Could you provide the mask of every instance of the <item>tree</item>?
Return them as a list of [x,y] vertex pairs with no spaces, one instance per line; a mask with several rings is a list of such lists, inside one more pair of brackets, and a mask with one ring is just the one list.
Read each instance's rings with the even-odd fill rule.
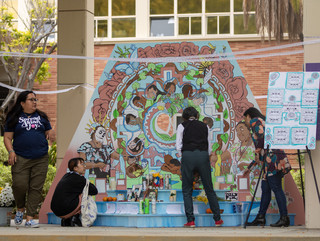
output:
[[[50,54],[54,52],[58,45],[49,41],[50,35],[54,34],[56,30],[56,9],[51,0],[25,0],[27,14],[26,18],[21,17],[16,9],[12,7],[11,0],[3,0],[0,9],[0,52],[10,53],[10,55],[0,55],[0,61],[9,79],[9,85],[18,88],[32,89],[35,81],[41,83],[46,80],[50,76],[49,69],[49,65],[46,61],[46,57],[41,57],[37,58],[21,56],[21,53],[26,54]],[[15,91],[10,90],[0,108],[0,116],[3,124],[3,117],[10,104],[17,98]],[[18,30],[14,18],[14,12],[18,17],[19,21],[24,25],[24,30]],[[9,8],[12,9],[10,13]]]
[[291,41],[299,39],[301,41],[303,41],[303,7],[302,0],[243,0],[243,8],[245,19],[245,27],[247,27],[249,12],[253,3],[255,4],[255,16],[257,32],[261,34],[263,39],[264,39],[266,31],[268,33],[269,41],[273,35],[279,43],[283,38],[284,33],[288,33],[288,36]]

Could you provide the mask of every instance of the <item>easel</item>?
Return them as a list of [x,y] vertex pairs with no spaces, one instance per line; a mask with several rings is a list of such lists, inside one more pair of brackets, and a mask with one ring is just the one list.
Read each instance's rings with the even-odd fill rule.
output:
[[[269,145],[267,145],[267,148],[263,158],[263,163],[261,168],[259,177],[255,189],[250,205],[246,219],[245,223],[244,224],[244,228],[246,228],[248,221],[255,197],[260,181],[263,171],[265,167],[266,158],[269,152]],[[315,184],[318,196],[319,204],[320,202],[320,195],[316,177],[313,164],[311,153],[308,147],[306,145],[306,149],[309,156],[310,161],[314,179]],[[302,171],[300,155],[301,153],[299,149],[298,148],[297,153],[299,162],[300,174],[302,190],[302,192],[304,207],[305,209],[305,201],[304,186],[303,182]]]

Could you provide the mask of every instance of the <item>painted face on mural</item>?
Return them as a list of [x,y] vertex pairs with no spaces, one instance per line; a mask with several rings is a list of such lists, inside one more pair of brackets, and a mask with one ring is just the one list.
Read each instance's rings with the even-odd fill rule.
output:
[[248,128],[245,123],[242,123],[238,124],[236,128],[237,134],[238,137],[241,142],[248,140],[248,138],[251,138],[249,129]]
[[98,141],[102,143],[103,143],[106,133],[106,130],[101,126],[97,128],[94,136],[97,142]]
[[154,99],[157,95],[157,93],[155,89],[151,88],[150,87],[147,91],[147,98],[150,99]]

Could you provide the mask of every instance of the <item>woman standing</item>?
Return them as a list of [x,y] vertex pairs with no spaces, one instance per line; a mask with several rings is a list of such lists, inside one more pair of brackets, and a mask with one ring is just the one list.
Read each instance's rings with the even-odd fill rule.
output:
[[[257,216],[253,222],[246,224],[249,226],[256,226],[260,225],[264,226],[266,221],[265,216],[266,213],[271,200],[271,191],[274,192],[279,209],[280,215],[280,219],[274,224],[269,225],[275,227],[288,227],[290,224],[286,203],[286,198],[282,188],[282,177],[290,171],[291,167],[288,161],[286,154],[281,150],[274,149],[268,153],[266,160],[265,167],[263,171],[263,177],[261,186],[262,190],[262,195],[261,199],[260,208]],[[244,116],[246,125],[252,130],[252,138],[255,145],[256,150],[255,151],[258,156],[260,161],[263,161],[264,151],[265,116],[257,109],[252,107],[244,112]],[[257,164],[255,160],[253,160],[245,172],[245,175],[250,172],[252,166]]]
[[209,128],[205,123],[198,121],[199,113],[194,107],[187,107],[183,112],[182,116],[184,120],[183,124],[179,124],[177,131],[176,148],[179,154],[182,154],[181,164],[182,180],[182,189],[185,211],[187,218],[187,223],[183,225],[186,227],[195,227],[192,198],[194,175],[195,172],[199,173],[206,193],[216,226],[220,226],[224,223],[220,216],[220,207],[215,193],[213,187],[211,176],[211,168],[209,158],[210,151],[209,142]]
[[37,109],[37,99],[35,94],[31,91],[25,91],[20,93],[15,104],[6,116],[6,120],[4,138],[4,143],[6,148],[9,153],[9,158],[8,162],[12,167],[12,176],[13,182],[12,186],[17,210],[16,215],[14,220],[16,225],[20,225],[23,220],[24,209],[26,208],[27,216],[25,226],[34,228],[40,226],[33,219],[37,211],[38,206],[41,201],[42,195],[42,190],[46,177],[48,166],[48,141],[50,130],[52,129],[47,115],[43,112]]

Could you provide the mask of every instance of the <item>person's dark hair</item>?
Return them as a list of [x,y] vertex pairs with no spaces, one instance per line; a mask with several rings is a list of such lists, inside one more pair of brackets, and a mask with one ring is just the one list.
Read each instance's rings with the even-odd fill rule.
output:
[[172,85],[176,90],[176,84],[172,82],[169,82],[165,84],[164,89],[167,93],[169,89]]
[[[21,102],[26,102],[27,96],[32,93],[33,94],[36,96],[36,94],[32,91],[26,90],[28,91],[24,91],[19,94],[15,103],[11,108],[9,111],[6,116],[6,120],[5,120],[7,124],[10,129],[14,128],[18,122],[20,115],[23,111],[23,109],[21,105]],[[36,112],[43,118],[47,120],[49,120],[47,114],[42,111],[41,111],[38,109],[36,109]]]
[[259,118],[258,117],[264,120],[266,119],[264,115],[257,109],[255,107],[251,107],[245,111],[243,115],[243,116],[247,116],[249,115],[251,119],[255,118]]
[[156,99],[158,95],[165,95],[166,93],[159,90],[155,84],[153,84],[147,87],[147,91],[151,90],[149,89],[154,89],[152,90],[156,91],[156,95],[155,99]]
[[70,171],[74,171],[74,168],[78,166],[78,164],[84,162],[84,159],[80,157],[75,157],[77,158],[73,158],[69,160],[68,164],[68,168]]
[[188,84],[185,84],[182,88],[182,92],[184,96],[185,99],[190,98],[194,97],[193,96],[193,89],[192,85]]
[[127,114],[125,120],[126,124],[130,124],[129,123],[131,119],[132,118],[136,118],[136,116],[132,114]]
[[199,114],[197,110],[193,107],[186,107],[188,108],[184,109],[182,116],[184,120],[189,120],[189,118],[193,117],[198,118],[199,116]]

